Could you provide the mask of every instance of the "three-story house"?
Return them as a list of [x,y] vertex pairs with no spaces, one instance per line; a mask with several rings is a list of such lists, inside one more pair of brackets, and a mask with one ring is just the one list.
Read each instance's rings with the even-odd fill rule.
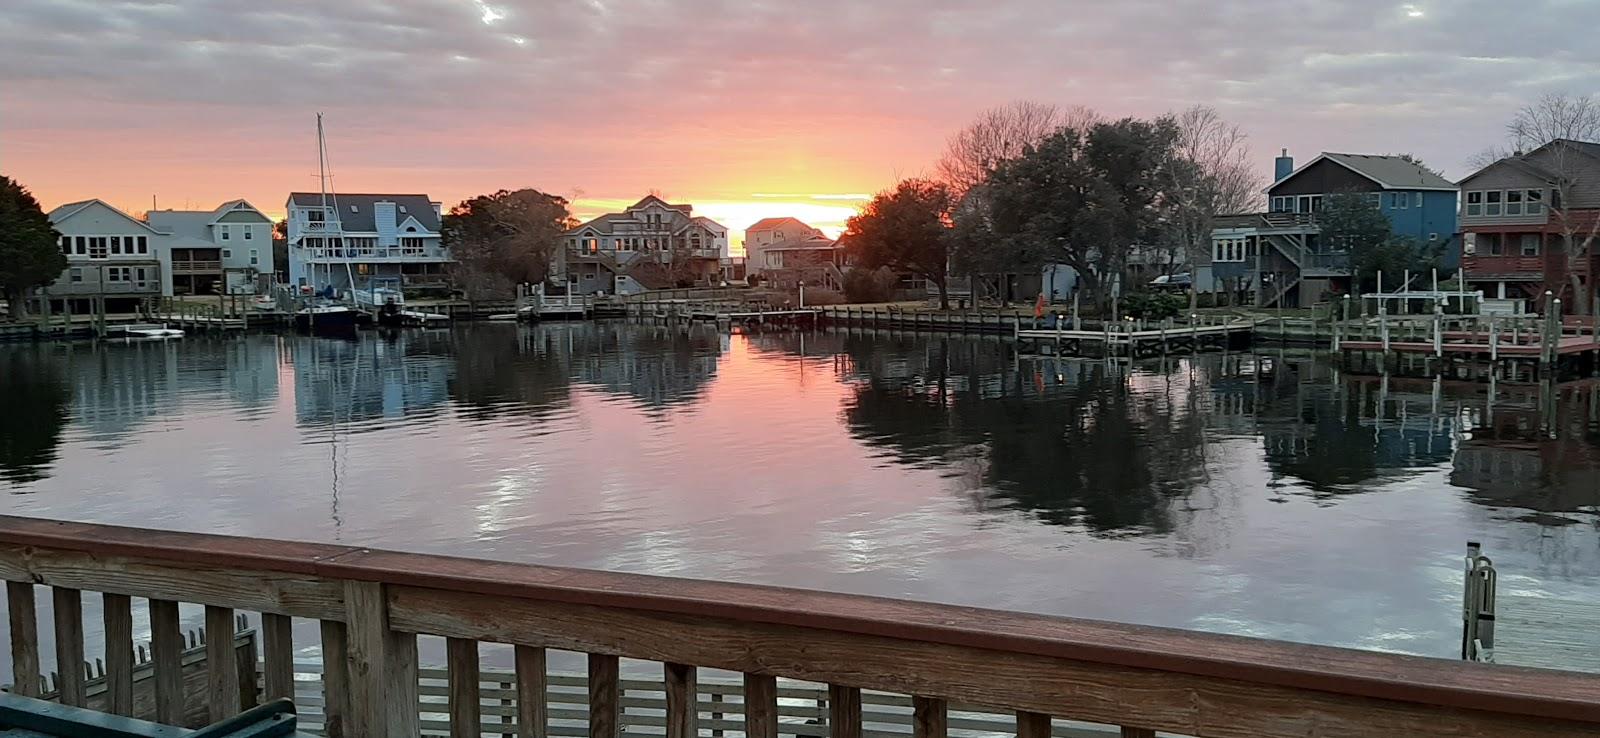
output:
[[289,277],[291,284],[303,291],[328,292],[344,297],[359,293],[372,297],[385,291],[401,292],[404,288],[443,284],[446,266],[453,260],[441,240],[441,205],[424,194],[335,194],[292,192],[286,204]]
[[581,224],[565,233],[566,255],[561,268],[570,290],[577,294],[631,294],[645,290],[687,285],[706,285],[719,282],[722,274],[722,259],[729,256],[727,228],[709,218],[693,215],[693,205],[669,203],[651,194],[620,213],[608,213]]
[[130,313],[139,311],[143,300],[162,296],[164,278],[160,253],[167,235],[148,224],[98,199],[63,204],[47,213],[52,225],[60,234],[60,248],[67,258],[68,266],[54,283],[42,291],[40,299],[48,301],[50,311],[88,314],[99,311],[110,313]]

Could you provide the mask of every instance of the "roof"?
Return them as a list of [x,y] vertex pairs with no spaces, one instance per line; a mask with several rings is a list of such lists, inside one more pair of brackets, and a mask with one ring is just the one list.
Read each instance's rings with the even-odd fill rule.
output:
[[828,238],[824,236],[809,236],[804,238],[788,239],[765,246],[760,249],[764,252],[779,251],[821,250],[841,248],[837,240]]
[[694,206],[687,204],[675,204],[669,203],[657,196],[653,195],[647,195],[628,209],[631,210],[643,208],[653,204],[657,204],[670,209],[678,210],[686,214],[690,214]]
[[771,230],[791,224],[810,230],[816,230],[804,222],[792,217],[785,216],[783,217],[776,217],[764,218],[749,226],[745,230],[746,234],[752,231]]
[[[343,232],[377,232],[374,204],[385,201],[395,203],[395,227],[405,221],[408,216],[415,217],[422,226],[432,233],[441,231],[439,218],[429,197],[424,194],[364,194],[328,193],[327,197],[330,206],[337,204],[338,216]],[[290,201],[296,205],[314,207],[322,203],[322,193],[290,193]]]
[[727,230],[725,226],[710,218],[705,216],[696,216],[691,219],[692,222],[700,225],[703,227],[708,227],[713,226],[718,229],[725,231]]
[[[591,229],[602,235],[614,235],[613,225],[618,222],[642,222],[626,213],[611,213],[603,214],[583,223],[565,232],[569,236],[586,230]],[[705,216],[696,216],[689,219],[689,223],[700,225],[709,229],[713,226],[717,229],[727,231],[726,227]],[[671,232],[675,234],[687,229],[687,224],[676,228]]]
[[92,206],[97,204],[153,233],[160,235],[167,235],[163,232],[158,230],[149,223],[134,217],[123,211],[97,198],[63,204],[49,211],[47,217],[52,224],[59,224]]
[[209,241],[207,229],[216,216],[213,211],[184,211],[160,210],[147,213],[146,218],[152,226],[171,233],[176,236]]
[[1502,158],[1474,172],[1461,180],[1457,186],[1463,186],[1470,181],[1497,167],[1510,167],[1528,175],[1552,183],[1559,179],[1559,174],[1534,161],[1533,157],[1546,149],[1556,145],[1564,145],[1596,161],[1595,166],[1600,166],[1600,143],[1581,141],[1569,139],[1556,139],[1529,152],[1516,154]]
[[1319,162],[1329,160],[1343,166],[1388,190],[1426,190],[1457,191],[1457,185],[1421,165],[1397,155],[1376,155],[1325,152],[1269,186],[1268,191],[1297,176]]

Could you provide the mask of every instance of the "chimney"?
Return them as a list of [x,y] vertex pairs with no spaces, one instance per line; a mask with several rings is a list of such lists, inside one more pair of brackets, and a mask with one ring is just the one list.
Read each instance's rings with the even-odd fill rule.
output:
[[1286,147],[1281,152],[1280,156],[1275,159],[1275,168],[1274,181],[1280,181],[1294,171],[1294,159],[1288,155]]

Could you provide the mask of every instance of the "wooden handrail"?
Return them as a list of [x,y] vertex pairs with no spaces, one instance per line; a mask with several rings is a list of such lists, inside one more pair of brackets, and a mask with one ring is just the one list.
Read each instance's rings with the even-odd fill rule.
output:
[[[622,657],[746,672],[765,695],[765,677],[784,677],[1152,730],[1192,735],[1480,735],[1485,736],[1600,735],[1600,677],[1387,654],[1170,629],[800,590],[516,564],[343,546],[184,533],[0,516],[0,578],[16,581],[321,619],[348,627],[349,664],[399,665],[399,674],[351,672],[351,713],[381,723],[386,683],[405,699],[404,676],[416,674],[415,634],[582,651],[601,658]],[[595,704],[614,704],[602,690]],[[610,675],[608,661],[590,663]]]

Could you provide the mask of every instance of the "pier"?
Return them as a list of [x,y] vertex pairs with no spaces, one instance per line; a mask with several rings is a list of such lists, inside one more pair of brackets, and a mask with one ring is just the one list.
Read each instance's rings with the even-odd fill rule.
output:
[[1499,573],[1489,557],[1482,554],[1479,543],[1469,543],[1466,560],[1462,647],[1462,658],[1471,661],[1520,666],[1529,666],[1600,674],[1600,603],[1500,591]]
[[[313,620],[321,636],[322,714],[326,734],[359,738],[426,734],[619,737],[628,728],[679,738],[736,729],[749,738],[801,735],[947,737],[950,730],[998,728],[1021,738],[1053,738],[1081,729],[1123,738],[1152,738],[1156,735],[1294,737],[1468,736],[1510,738],[1600,734],[1600,676],[1378,653],[1169,629],[851,595],[393,552],[359,547],[185,533],[0,516],[0,578],[6,579],[15,693],[34,697],[43,672],[37,623],[40,594],[49,602],[55,653],[74,666],[86,660],[82,596],[102,592],[107,690],[129,696],[134,682],[133,597],[149,601],[156,710],[176,725],[183,698],[178,602],[205,605],[207,665],[204,699],[213,721],[242,711],[245,692],[233,647],[238,611],[260,613],[262,699],[300,697],[293,620]],[[511,678],[480,669],[482,642],[504,644],[515,656]],[[63,670],[57,698],[68,706],[87,704],[86,680],[74,669]],[[443,673],[419,664],[418,637],[443,636],[447,653]],[[557,648],[588,664],[580,686],[548,668]],[[643,682],[624,680],[621,659],[640,660],[662,677]],[[730,672],[740,691],[731,694],[710,671]],[[899,715],[891,730],[879,726],[887,701]],[[968,724],[969,707],[995,717]],[[131,699],[117,698],[115,711],[131,710]]]

